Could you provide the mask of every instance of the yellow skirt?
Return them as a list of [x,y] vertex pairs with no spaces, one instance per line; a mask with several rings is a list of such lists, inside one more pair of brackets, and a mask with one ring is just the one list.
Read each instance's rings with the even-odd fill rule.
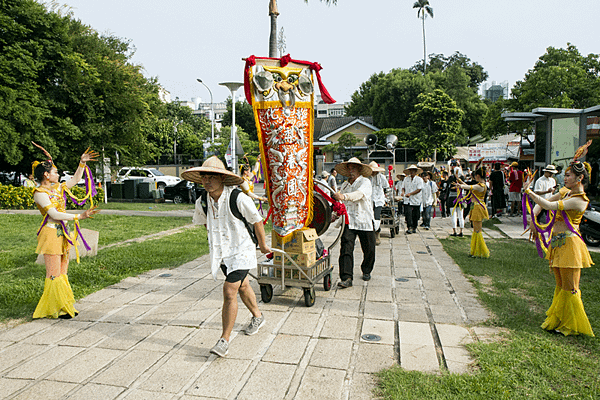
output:
[[45,279],[44,291],[37,306],[33,315],[33,318],[58,318],[59,316],[69,314],[72,318],[78,313],[74,306],[75,301],[68,279],[66,275],[61,275],[53,279],[49,278]]
[[469,217],[470,221],[481,221],[489,219],[489,215],[487,209],[476,203],[475,202],[469,214]]
[[588,268],[594,264],[591,258],[586,245],[578,236],[572,235],[563,239],[562,243],[559,241],[555,242],[554,248],[552,242],[545,258],[549,261],[550,267],[567,268]]
[[68,255],[68,252],[71,246],[67,240],[64,234],[62,225],[58,224],[46,224],[41,230],[38,236],[38,244],[36,250],[36,254],[63,255]]
[[490,254],[489,250],[486,245],[483,237],[482,232],[473,232],[472,235],[470,251],[470,255],[474,257],[483,258],[489,258]]
[[592,329],[586,314],[584,308],[581,298],[581,290],[574,294],[570,291],[561,289],[557,287],[555,290],[553,301],[551,306],[546,313],[547,317],[541,327],[550,331],[556,330],[566,336],[571,335],[577,335],[582,334],[590,336],[594,336]]

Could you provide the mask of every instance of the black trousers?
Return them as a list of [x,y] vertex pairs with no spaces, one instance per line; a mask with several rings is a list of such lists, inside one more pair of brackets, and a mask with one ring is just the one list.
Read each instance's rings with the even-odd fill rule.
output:
[[416,230],[420,216],[420,205],[405,205],[406,209],[405,217],[406,221],[407,229],[409,229]]
[[345,225],[341,240],[341,246],[339,260],[339,272],[341,280],[353,279],[354,259],[354,250],[356,238],[358,236],[363,254],[363,261],[361,265],[362,274],[370,274],[373,270],[375,259],[375,233],[372,231],[366,231],[350,229],[348,225]]

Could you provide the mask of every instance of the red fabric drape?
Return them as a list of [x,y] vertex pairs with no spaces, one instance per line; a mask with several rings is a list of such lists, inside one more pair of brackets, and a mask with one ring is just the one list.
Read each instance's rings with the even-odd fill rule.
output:
[[316,75],[319,88],[323,101],[328,104],[336,103],[335,101],[324,86],[319,72],[322,68],[319,63],[292,59],[288,53],[280,59],[276,58],[249,56],[246,60],[244,72],[244,90],[248,103],[252,105],[252,99],[249,78],[249,69],[256,64],[256,59],[261,59],[280,60],[280,67],[284,67],[291,62],[308,66]]
[[328,202],[332,203],[332,207],[333,211],[337,213],[339,215],[343,215],[346,217],[345,220],[345,224],[349,224],[347,212],[344,204],[335,200],[329,196],[321,189],[316,185],[315,184],[314,188],[317,192],[321,194]]

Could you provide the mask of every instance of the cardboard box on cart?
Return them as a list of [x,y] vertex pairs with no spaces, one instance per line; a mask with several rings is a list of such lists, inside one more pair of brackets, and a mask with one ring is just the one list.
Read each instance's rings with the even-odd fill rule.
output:
[[[308,267],[315,263],[316,259],[316,251],[312,251],[308,253],[298,254],[294,254],[296,253],[289,254],[290,258],[297,264],[302,267]],[[280,253],[275,253],[274,258],[274,264],[276,267],[280,265],[283,257],[284,261],[284,265],[289,266],[287,265],[292,265],[286,257]]]
[[318,237],[317,233],[315,229],[310,228],[308,229],[293,231],[291,239],[283,238],[274,233],[272,235],[272,247],[284,250],[286,253],[295,254],[307,254],[316,251],[315,242]]

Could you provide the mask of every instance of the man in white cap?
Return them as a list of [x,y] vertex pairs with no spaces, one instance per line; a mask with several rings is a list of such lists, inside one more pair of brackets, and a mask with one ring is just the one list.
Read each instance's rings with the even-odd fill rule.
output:
[[406,209],[405,214],[407,229],[406,234],[416,233],[416,229],[418,224],[421,209],[422,197],[421,193],[424,184],[422,179],[419,175],[423,171],[414,164],[403,171],[407,176],[404,180],[402,195],[405,200],[405,207]]
[[[235,187],[243,182],[243,178],[227,170],[221,161],[215,155],[204,162],[202,166],[189,169],[181,173],[184,179],[202,184],[209,195],[200,197],[196,202],[193,223],[205,225],[207,229],[212,273],[215,279],[220,268],[226,277],[223,287],[222,334],[217,344],[209,351],[221,357],[227,356],[230,337],[237,316],[238,306],[237,298],[238,292],[243,302],[252,314],[251,320],[244,332],[248,335],[253,335],[264,325],[265,319],[258,307],[254,291],[249,283],[248,271],[257,267],[256,248],[245,222],[253,226],[262,253],[270,253],[271,250],[267,244],[262,219],[252,199]],[[237,210],[246,222],[234,215]]]
[[[536,182],[534,186],[534,192],[540,196],[546,199],[550,198],[553,194],[556,188],[557,184],[553,176],[553,175],[557,173],[556,167],[553,165],[548,165],[542,170],[543,174]],[[548,215],[546,210],[542,209],[542,210],[537,216]]]
[[372,196],[374,215],[375,244],[378,245],[381,243],[380,237],[381,227],[380,229],[381,221],[381,212],[382,208],[385,203],[385,193],[389,190],[390,186],[384,175],[385,169],[379,166],[378,162],[372,161],[369,165],[373,171],[373,173],[370,179],[372,184]]
[[361,268],[363,274],[362,279],[366,281],[370,280],[375,260],[375,238],[373,221],[372,186],[369,177],[373,174],[370,166],[361,163],[358,158],[353,157],[349,160],[336,165],[335,170],[349,179],[341,185],[340,191],[332,195],[335,200],[343,202],[346,208],[349,221],[345,226],[342,234],[339,261],[339,271],[341,282],[337,285],[341,288],[352,287],[354,260],[353,256],[356,237],[358,236],[364,256]]

